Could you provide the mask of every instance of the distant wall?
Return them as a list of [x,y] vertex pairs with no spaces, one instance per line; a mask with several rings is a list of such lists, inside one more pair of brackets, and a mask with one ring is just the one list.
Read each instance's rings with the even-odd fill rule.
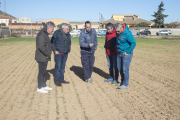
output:
[[[166,30],[164,29],[170,30],[171,30],[172,34],[170,35],[180,35],[180,29],[175,28],[177,29],[167,28],[163,28],[165,29],[160,28],[158,29],[159,28],[154,29],[156,28],[152,28],[148,30],[150,30],[151,31],[151,35],[156,35],[156,32],[159,32],[161,30]],[[143,29],[140,29],[141,32]]]
[[7,28],[1,28],[0,31],[0,37],[2,38],[11,36],[11,31]]

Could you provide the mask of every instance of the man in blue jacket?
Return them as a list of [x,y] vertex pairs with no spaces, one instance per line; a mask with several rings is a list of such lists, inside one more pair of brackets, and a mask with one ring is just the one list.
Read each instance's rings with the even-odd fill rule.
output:
[[80,34],[79,41],[81,52],[81,60],[83,68],[84,74],[84,78],[86,82],[91,82],[93,81],[91,77],[93,69],[95,59],[94,54],[94,53],[97,48],[97,35],[95,29],[91,28],[91,23],[88,21],[86,21],[85,24],[85,29],[82,30]]
[[118,86],[118,89],[128,89],[129,79],[129,69],[133,54],[133,51],[136,45],[136,42],[130,30],[129,29],[127,24],[123,24],[121,25],[120,23],[116,23],[115,26],[117,40],[116,43],[116,48],[118,53],[117,58],[117,65],[119,72],[120,70],[121,78],[121,83],[120,83],[115,86]]
[[54,81],[55,85],[60,86],[61,86],[61,83],[67,84],[70,82],[65,81],[64,78],[65,67],[68,55],[68,54],[70,51],[71,44],[71,40],[69,32],[69,25],[65,23],[64,23],[60,29],[55,31],[52,37],[51,41],[52,49],[54,53],[55,66],[54,75]]

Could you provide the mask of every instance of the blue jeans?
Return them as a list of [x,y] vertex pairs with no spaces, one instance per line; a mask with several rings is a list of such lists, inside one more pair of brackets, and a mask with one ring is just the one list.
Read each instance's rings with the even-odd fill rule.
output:
[[55,71],[54,76],[54,83],[56,83],[64,81],[64,77],[65,67],[68,55],[68,53],[63,55],[61,54],[54,54],[55,66],[55,70],[54,73]]
[[126,86],[127,87],[129,83],[129,69],[133,54],[134,53],[132,53],[127,55],[119,54],[117,56],[117,65],[119,72],[120,70],[121,80],[121,84]]
[[[107,60],[109,69],[110,76],[109,79],[114,79],[114,77],[117,82],[118,82],[119,72],[118,73],[117,62],[117,56],[112,56],[106,55]],[[114,71],[115,70],[115,77],[114,75]],[[114,69],[113,69],[113,68],[114,68]]]

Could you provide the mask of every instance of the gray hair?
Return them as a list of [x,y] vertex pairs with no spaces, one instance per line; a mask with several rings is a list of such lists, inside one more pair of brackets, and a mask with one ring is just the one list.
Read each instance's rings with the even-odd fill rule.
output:
[[116,23],[114,27],[115,27],[115,29],[119,28],[119,29],[123,26],[119,23]]
[[69,27],[70,25],[66,23],[63,23],[61,27],[63,30],[65,27]]
[[55,24],[51,21],[50,21],[45,24],[47,24],[47,28],[51,27],[55,27]]
[[109,23],[105,25],[105,28],[107,29],[111,28],[110,29],[114,28],[114,25],[111,23]]

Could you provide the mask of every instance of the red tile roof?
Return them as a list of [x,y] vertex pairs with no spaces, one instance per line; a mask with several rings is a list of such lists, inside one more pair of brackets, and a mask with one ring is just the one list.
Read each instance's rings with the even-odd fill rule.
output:
[[0,19],[10,19],[10,17],[6,16],[0,16]]

